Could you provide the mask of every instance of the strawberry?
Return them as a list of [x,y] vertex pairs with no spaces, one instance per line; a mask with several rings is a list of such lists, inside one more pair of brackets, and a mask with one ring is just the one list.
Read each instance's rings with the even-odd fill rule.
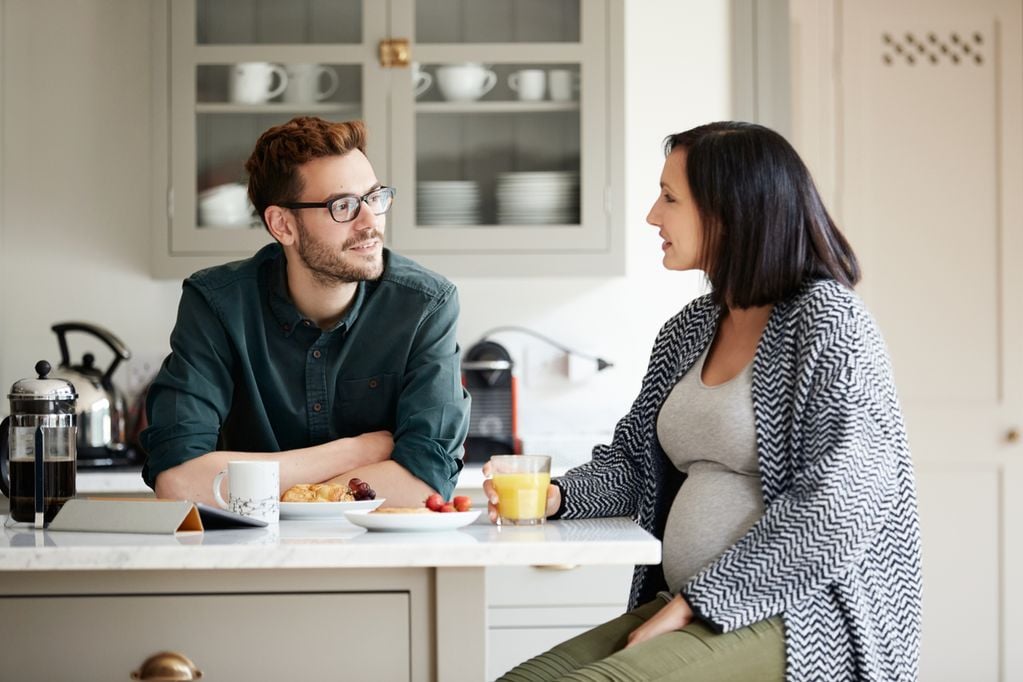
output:
[[452,503],[456,510],[460,512],[469,511],[472,505],[470,497],[469,496],[454,496]]
[[445,502],[443,498],[437,493],[433,493],[425,499],[425,506],[432,511],[440,511]]
[[439,511],[442,512],[455,512],[456,510],[455,506],[449,502],[442,505]]

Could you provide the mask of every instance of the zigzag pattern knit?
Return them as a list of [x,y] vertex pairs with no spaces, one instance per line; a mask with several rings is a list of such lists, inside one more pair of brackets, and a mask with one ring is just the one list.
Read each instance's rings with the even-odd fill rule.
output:
[[[754,358],[752,391],[765,514],[740,540],[680,590],[701,618],[725,633],[781,613],[786,627],[787,680],[917,680],[921,605],[920,538],[912,463],[887,351],[874,321],[854,292],[829,279],[806,283],[798,294],[775,306]],[[665,519],[681,481],[656,441],[656,415],[671,389],[713,339],[720,311],[706,296],[692,302],[660,329],[639,395],[628,414],[617,424],[611,444],[594,447],[592,460],[557,479],[563,493],[562,519],[628,515],[657,537],[662,537]],[[634,575],[630,608],[651,598],[665,586],[660,566],[638,566]]]

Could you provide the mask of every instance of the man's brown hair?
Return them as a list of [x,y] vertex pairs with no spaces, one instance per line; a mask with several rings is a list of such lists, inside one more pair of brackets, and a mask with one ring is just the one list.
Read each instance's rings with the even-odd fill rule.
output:
[[268,206],[297,201],[303,189],[303,182],[297,167],[311,160],[329,156],[343,155],[355,149],[365,153],[366,139],[366,128],[362,121],[331,122],[317,117],[305,116],[294,118],[284,124],[270,128],[260,136],[251,155],[244,166],[249,175],[248,192],[250,200],[266,226],[265,211]]

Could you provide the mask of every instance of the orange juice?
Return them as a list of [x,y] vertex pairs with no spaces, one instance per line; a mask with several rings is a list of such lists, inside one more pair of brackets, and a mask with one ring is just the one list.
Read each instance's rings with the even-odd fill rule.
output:
[[501,519],[513,523],[533,523],[542,522],[545,517],[547,492],[550,482],[550,475],[547,471],[535,473],[495,473],[492,478],[498,497],[498,505]]

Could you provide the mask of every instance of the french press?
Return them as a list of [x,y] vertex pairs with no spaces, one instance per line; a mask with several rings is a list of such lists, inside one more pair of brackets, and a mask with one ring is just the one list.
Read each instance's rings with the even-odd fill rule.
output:
[[44,360],[34,366],[38,377],[20,380],[13,385],[9,394],[11,415],[0,423],[0,491],[10,499],[10,517],[13,521],[33,522],[38,529],[51,522],[65,502],[76,495],[76,389],[70,382],[62,379],[47,378],[52,366]]

